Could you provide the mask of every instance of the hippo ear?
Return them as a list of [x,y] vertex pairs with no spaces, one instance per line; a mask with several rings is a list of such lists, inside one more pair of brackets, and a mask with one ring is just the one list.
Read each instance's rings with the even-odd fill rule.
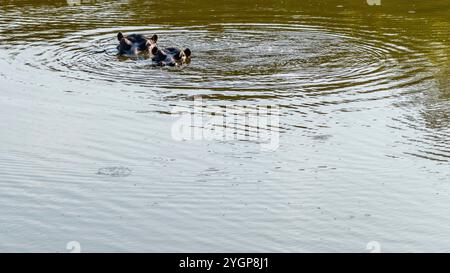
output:
[[121,41],[124,37],[125,36],[121,33],[123,32],[119,32],[117,35],[118,40]]
[[156,55],[158,52],[158,47],[154,46],[156,47],[153,47],[151,51],[153,55]]
[[154,43],[156,43],[158,39],[158,36],[155,34],[154,34],[151,39]]
[[187,47],[184,51],[184,52],[187,58],[188,56],[188,58],[191,57],[192,52],[191,51],[189,48],[188,48]]

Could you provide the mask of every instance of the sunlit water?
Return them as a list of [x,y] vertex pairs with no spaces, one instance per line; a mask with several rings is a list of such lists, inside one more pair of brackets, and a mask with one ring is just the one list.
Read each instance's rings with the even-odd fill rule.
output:
[[[92,1],[70,6],[66,1],[1,1],[0,11],[0,251],[66,251],[67,242],[78,241],[83,251],[185,251],[366,252],[368,242],[377,241],[384,251],[450,251],[450,171],[450,120],[449,1],[382,1],[380,6],[369,6],[366,1],[231,1],[224,3],[206,1]],[[227,106],[276,106],[279,110],[279,148],[273,151],[263,151],[257,140],[199,140],[177,141],[170,132],[177,118],[169,114],[177,106],[190,106],[198,94],[209,109]],[[189,47],[194,53],[190,65],[174,68],[154,68],[149,58],[117,58],[117,31],[126,33],[159,34],[161,46]],[[245,128],[235,133],[245,135]]]

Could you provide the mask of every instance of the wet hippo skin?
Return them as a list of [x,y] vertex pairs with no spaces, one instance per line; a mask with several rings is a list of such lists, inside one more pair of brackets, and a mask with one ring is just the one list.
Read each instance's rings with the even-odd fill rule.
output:
[[118,53],[120,55],[134,56],[143,53],[147,54],[152,52],[152,48],[156,47],[156,44],[159,37],[155,34],[149,39],[144,36],[140,34],[133,34],[125,36],[122,32],[117,33],[117,37],[120,43],[117,47]]
[[188,48],[182,50],[178,48],[173,47],[162,49],[157,48],[156,46],[152,48],[152,54],[154,55],[153,60],[158,66],[176,66],[184,64],[189,62],[192,54],[190,49]]

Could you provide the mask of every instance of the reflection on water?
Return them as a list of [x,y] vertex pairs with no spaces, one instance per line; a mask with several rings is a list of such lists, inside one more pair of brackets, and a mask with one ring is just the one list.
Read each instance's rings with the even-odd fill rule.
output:
[[[79,241],[85,251],[364,251],[367,243],[374,240],[382,243],[384,251],[448,251],[449,198],[450,124],[449,53],[450,5],[447,0],[423,1],[381,1],[381,5],[368,5],[367,1],[226,1],[222,3],[207,1],[68,1],[5,0],[0,5],[0,121],[2,133],[0,137],[0,249],[7,251],[65,251],[66,242]],[[189,106],[198,94],[211,109],[232,105],[249,106],[276,105],[280,111],[280,146],[275,152],[261,152],[257,144],[250,141],[175,141],[170,133],[174,118],[168,114],[177,106]],[[116,57],[117,31],[126,33],[159,34],[159,46],[189,47],[193,52],[192,63],[180,68],[155,68],[147,58],[127,59]]]

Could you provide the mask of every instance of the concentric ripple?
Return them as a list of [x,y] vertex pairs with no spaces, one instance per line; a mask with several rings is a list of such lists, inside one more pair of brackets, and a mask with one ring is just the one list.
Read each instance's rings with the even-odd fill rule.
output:
[[[191,24],[187,26],[163,25],[121,27],[102,27],[102,21],[96,21],[96,27],[74,31],[45,32],[44,39],[39,39],[25,46],[19,41],[26,38],[27,31],[22,30],[12,36],[4,53],[11,64],[20,68],[15,77],[23,71],[25,79],[29,73],[48,75],[54,81],[53,74],[66,81],[103,85],[107,84],[126,92],[138,92],[144,98],[153,99],[154,112],[169,113],[170,104],[191,101],[194,95],[202,95],[205,100],[218,104],[228,103],[277,104],[283,109],[282,129],[303,128],[307,134],[328,127],[327,123],[317,122],[318,117],[339,112],[356,112],[366,109],[383,108],[406,95],[422,94],[424,90],[435,88],[434,62],[444,63],[441,58],[431,58],[427,51],[420,47],[424,43],[419,37],[401,36],[392,28],[375,29],[364,24],[356,25],[354,21],[304,15],[291,17],[288,22],[272,23],[227,23]],[[193,52],[192,62],[186,66],[174,68],[156,68],[149,57],[124,58],[117,56],[116,35],[119,30],[125,33],[139,33],[149,36],[156,34],[160,36],[159,46],[189,47]],[[13,16],[19,15],[13,12],[5,17],[8,27],[6,33],[14,32]],[[435,41],[431,45],[435,52],[445,52],[446,45]],[[105,9],[102,5],[85,8],[81,15],[89,19],[89,10]],[[31,24],[33,15],[32,11],[27,19],[24,24]],[[103,12],[108,16],[115,16],[119,14]],[[120,22],[126,24],[127,20],[122,18]],[[397,128],[403,125],[391,125]]]
[[[189,47],[194,51],[193,61],[188,67],[161,70],[153,68],[151,59],[142,57],[131,59],[117,57],[115,36],[118,29],[99,29],[66,34],[64,38],[35,44],[17,52],[10,52],[15,58],[24,60],[26,65],[41,70],[56,72],[63,77],[84,81],[89,80],[104,81],[138,85],[142,87],[170,89],[172,95],[185,94],[187,89],[198,93],[207,93],[212,100],[217,93],[219,99],[239,93],[239,99],[253,99],[267,96],[289,101],[296,98],[305,96],[314,97],[320,96],[320,103],[339,103],[360,100],[370,100],[393,95],[400,95],[409,86],[422,81],[430,77],[423,70],[424,58],[412,49],[392,43],[388,44],[378,41],[368,33],[354,37],[344,33],[338,33],[315,26],[288,24],[251,24],[245,25],[226,24],[207,26],[194,26],[186,28],[167,27],[119,29],[128,33],[141,33],[151,36],[154,32],[160,35],[160,46],[170,46]],[[408,55],[408,64],[401,64],[398,59]],[[221,32],[213,31],[219,27]],[[169,75],[170,81],[164,80]],[[423,66],[414,66],[419,63]]]

